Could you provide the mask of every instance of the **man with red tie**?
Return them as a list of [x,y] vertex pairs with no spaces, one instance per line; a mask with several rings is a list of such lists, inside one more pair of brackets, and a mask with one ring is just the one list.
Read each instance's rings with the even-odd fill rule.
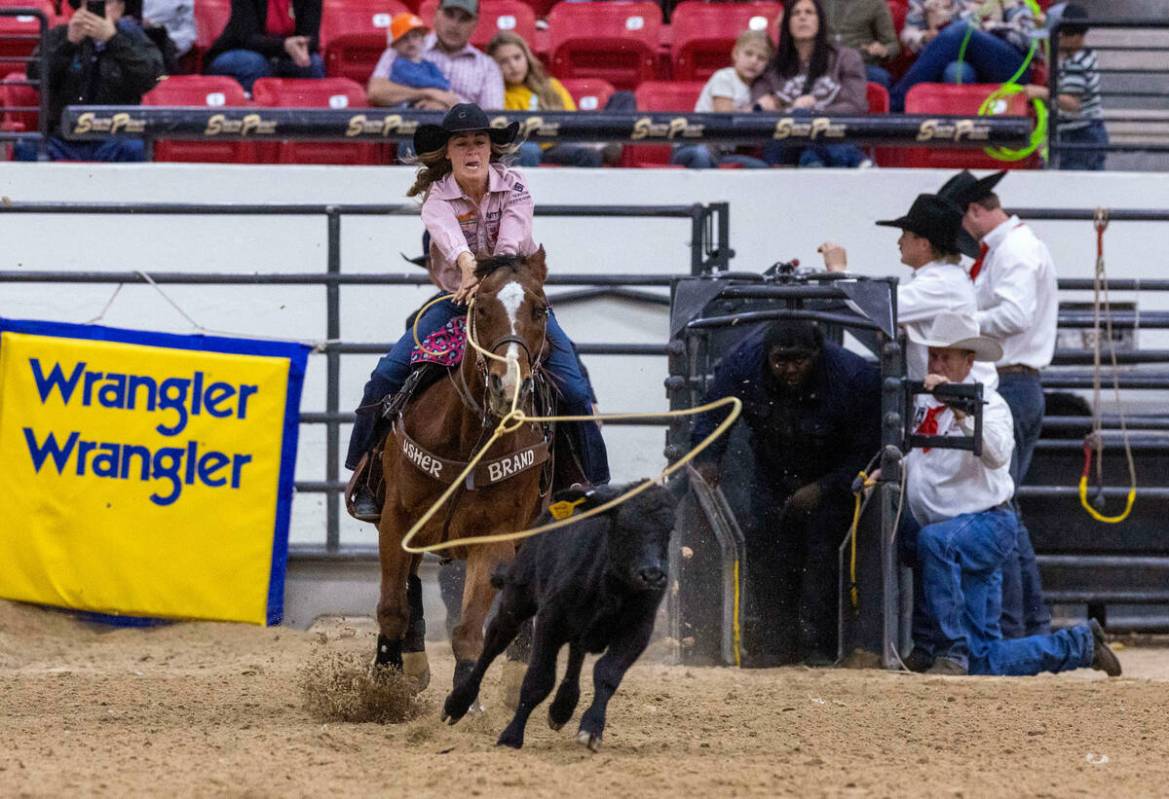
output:
[[[999,377],[998,391],[1009,406],[1014,420],[1015,444],[1010,473],[1016,487],[1023,484],[1040,434],[1045,403],[1039,372],[1051,363],[1055,347],[1058,307],[1056,271],[1049,252],[1030,227],[1005,212],[994,190],[1006,171],[978,178],[966,170],[949,179],[937,193],[953,201],[964,212],[963,225],[981,244],[981,254],[970,270],[978,308],[975,316],[981,334],[1002,344],[1003,354],[996,364]],[[1020,519],[1017,554],[1004,568],[1002,628],[1006,638],[1048,632],[1052,615],[1043,600],[1039,573],[1029,533]]]
[[[1015,445],[1014,426],[1008,405],[995,389],[983,386],[982,452],[938,447],[912,449],[905,458],[907,502],[912,526],[921,525],[914,538],[923,601],[933,629],[925,639],[915,638],[915,648],[932,662],[927,672],[937,674],[1030,675],[1089,667],[1117,677],[1121,671],[1120,663],[1104,641],[1103,632],[1095,620],[1059,631],[1006,640],[1001,635],[997,600],[1004,564],[1014,556],[1019,521],[1010,501],[1015,489],[1009,470]],[[979,324],[969,315],[944,311],[936,317],[921,343],[928,347],[928,372],[923,385],[931,393],[944,384],[974,383],[970,370],[976,361],[999,362],[1004,350],[995,340],[979,335]],[[959,406],[952,406],[933,394],[918,395],[913,423],[916,434],[968,438],[975,434],[974,419]]]

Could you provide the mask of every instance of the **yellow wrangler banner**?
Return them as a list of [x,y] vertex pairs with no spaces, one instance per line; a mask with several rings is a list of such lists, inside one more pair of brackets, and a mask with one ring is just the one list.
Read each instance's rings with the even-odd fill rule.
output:
[[308,349],[301,344],[144,332],[83,325],[0,319],[0,597],[125,617],[197,618],[274,624],[280,621],[301,394]]

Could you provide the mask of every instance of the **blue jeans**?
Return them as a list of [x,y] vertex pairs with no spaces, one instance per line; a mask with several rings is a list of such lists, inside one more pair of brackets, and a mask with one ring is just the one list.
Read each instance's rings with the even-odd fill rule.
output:
[[297,67],[287,56],[271,59],[258,52],[242,49],[235,49],[220,53],[205,70],[207,74],[233,77],[240,83],[244,90],[250,94],[254,83],[257,79],[267,77],[308,78],[325,78],[324,61],[318,53],[310,54],[311,62],[308,67]]
[[1107,153],[1106,148],[1109,144],[1109,138],[1104,123],[1100,121],[1093,121],[1088,126],[1072,130],[1057,130],[1058,143],[1081,145],[1097,145],[1099,149],[1056,150],[1053,154],[1053,167],[1062,170],[1104,170]]
[[892,77],[888,70],[876,64],[865,64],[867,82],[877,83],[887,89],[892,85]]
[[865,160],[865,155],[857,146],[848,144],[814,145],[795,145],[772,141],[764,145],[762,152],[763,161],[769,165],[780,165],[806,167],[833,167],[856,168]]
[[556,145],[544,150],[539,143],[529,141],[521,144],[517,156],[518,166],[531,167],[544,163],[585,168],[601,167],[602,156],[599,150],[582,145],[569,143]]
[[[1003,635],[1009,638],[1050,632],[1051,614],[1043,599],[1041,579],[1029,533],[1020,514],[1016,550],[1003,566]],[[1010,372],[1001,374],[998,391],[1011,409],[1014,422],[1015,449],[1012,458],[1010,473],[1017,490],[1025,481],[1041,431],[1045,402],[1039,375]]]
[[[890,91],[891,110],[896,113],[904,112],[906,94],[916,84],[926,82],[939,82],[945,80],[947,67],[956,61],[968,28],[964,23],[956,22],[947,26],[921,52],[908,71]],[[1025,54],[1009,43],[995,35],[976,29],[971,36],[964,55],[964,63],[970,64],[980,81],[998,83],[1006,82],[1022,65]],[[1020,78],[1022,84],[1029,80],[1029,68]]]
[[[547,337],[552,349],[545,366],[564,399],[567,414],[591,414],[591,387],[582,372],[572,344],[557,322],[554,314],[550,312],[547,323]],[[363,409],[400,390],[411,371],[410,357],[414,350],[413,330],[408,329],[390,351],[380,359],[365,387],[361,404]],[[346,461],[347,468],[354,469],[362,456],[375,443],[372,439],[376,426],[376,409],[369,406],[367,412],[359,412],[352,433]],[[418,322],[418,339],[423,340],[456,317],[466,313],[466,308],[448,300],[431,306]]]
[[[50,161],[134,162],[145,162],[145,145],[144,140],[114,137],[98,141],[70,141],[56,137],[50,137],[46,142],[46,151]],[[38,150],[35,141],[21,140],[14,144],[13,159],[17,161],[38,161]]]
[[1031,675],[1046,671],[1056,672],[1090,666],[1094,651],[1093,636],[1086,624],[1052,633],[1004,641],[997,633],[998,607],[996,595],[1001,589],[1001,566],[1013,550],[1017,533],[1017,516],[1010,508],[997,508],[979,513],[967,514],[922,527],[917,542],[925,603],[939,635],[931,654],[963,664],[971,674],[994,675]]
[[671,163],[694,169],[705,169],[714,168],[723,163],[734,164],[739,164],[745,168],[765,168],[769,165],[763,160],[751,156],[734,153],[718,153],[706,144],[689,144],[677,146],[672,154]]

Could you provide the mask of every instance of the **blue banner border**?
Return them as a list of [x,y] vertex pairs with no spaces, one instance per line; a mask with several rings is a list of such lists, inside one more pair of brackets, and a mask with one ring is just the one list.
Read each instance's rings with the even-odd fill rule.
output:
[[[284,583],[287,563],[289,531],[298,441],[300,403],[310,347],[303,343],[225,337],[199,334],[178,334],[39,320],[19,320],[0,317],[0,332],[102,341],[195,351],[288,358],[289,363],[272,553],[266,616],[268,626],[279,624],[283,616]],[[122,624],[133,623],[134,617],[100,614],[89,614],[99,620]]]

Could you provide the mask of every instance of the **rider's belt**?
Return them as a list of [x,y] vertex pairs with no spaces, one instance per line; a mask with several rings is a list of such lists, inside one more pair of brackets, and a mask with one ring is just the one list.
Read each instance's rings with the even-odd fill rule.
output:
[[[466,482],[467,490],[493,485],[544,463],[549,459],[549,445],[546,439],[538,443],[511,453],[503,457],[482,461],[468,476]],[[397,444],[405,458],[423,473],[442,483],[451,484],[466,466],[466,462],[454,461],[441,458],[427,451],[405,433],[400,418],[393,430]]]
[[1021,364],[1013,364],[995,367],[999,374],[1008,374],[1017,373],[1038,376],[1039,370],[1029,366]]

